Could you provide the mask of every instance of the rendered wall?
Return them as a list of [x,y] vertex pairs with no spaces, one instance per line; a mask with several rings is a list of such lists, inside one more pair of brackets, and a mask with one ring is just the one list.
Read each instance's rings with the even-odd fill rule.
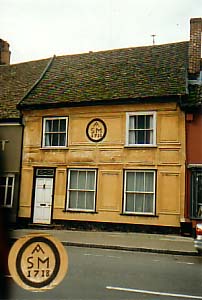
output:
[[[163,104],[165,103],[156,104],[107,106],[68,108],[39,111],[24,111],[24,118],[25,124],[23,154],[22,177],[19,217],[30,218],[32,209],[33,173],[34,167],[55,167],[56,171],[54,197],[53,220],[76,220],[139,224],[171,226],[180,226],[180,219],[184,217],[185,165],[185,126],[184,115],[175,103]],[[148,216],[124,215],[122,211],[123,195],[123,173],[125,169],[157,170],[156,193],[156,216]],[[71,167],[76,168],[98,168],[98,174],[96,209],[96,213],[74,212],[64,212],[66,197],[67,169]],[[140,111],[157,111],[157,147],[125,147],[126,125],[126,112],[137,112]],[[68,149],[41,149],[42,121],[43,116],[69,116],[68,143]],[[93,118],[101,118],[107,126],[107,134],[103,141],[96,143],[89,140],[86,134],[87,125]]]
[[13,224],[16,220],[18,206],[19,196],[20,181],[21,153],[22,139],[22,135],[23,129],[21,125],[17,124],[11,124],[13,123],[8,124],[0,124],[0,159],[1,167],[0,165],[2,175],[7,175],[10,173],[15,175],[14,191],[12,208],[9,208],[10,220]]

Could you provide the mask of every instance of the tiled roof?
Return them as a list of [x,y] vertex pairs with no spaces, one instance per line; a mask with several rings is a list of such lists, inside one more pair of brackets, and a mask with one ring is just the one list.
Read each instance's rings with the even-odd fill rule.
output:
[[16,104],[22,99],[25,94],[32,86],[36,81],[40,77],[49,61],[49,59],[41,60],[11,65],[1,65],[0,68],[0,119],[6,119],[19,118],[20,112],[16,108]]
[[179,42],[170,44],[131,48],[88,53],[55,57],[41,80],[28,94],[20,103],[20,108],[38,107],[56,105],[82,105],[86,103],[92,104],[97,102],[116,101],[132,99],[142,99],[150,97],[158,97],[184,95],[187,93],[186,85],[187,71],[188,47],[189,42]]

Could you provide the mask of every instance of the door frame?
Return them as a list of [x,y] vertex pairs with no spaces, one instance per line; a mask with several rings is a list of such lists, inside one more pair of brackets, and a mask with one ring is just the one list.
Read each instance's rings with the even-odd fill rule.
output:
[[[37,178],[53,178],[53,182],[52,197],[51,215],[50,218],[50,224],[43,224],[48,226],[48,225],[52,224],[53,211],[54,203],[55,185],[55,169],[57,168],[51,167],[34,167],[33,185],[32,194],[31,214],[31,223],[34,224],[41,224],[39,223],[35,223],[33,222],[34,214],[35,202],[35,198],[36,182]],[[53,172],[53,176],[37,175],[37,171],[40,170],[44,170],[42,169],[47,170],[52,170]]]

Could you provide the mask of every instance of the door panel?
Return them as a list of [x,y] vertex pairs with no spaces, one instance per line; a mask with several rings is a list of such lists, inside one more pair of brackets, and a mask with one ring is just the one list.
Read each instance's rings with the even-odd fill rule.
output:
[[53,189],[53,178],[47,178],[43,177],[45,178],[36,178],[35,191],[34,206],[33,223],[50,224],[51,222],[52,199]]

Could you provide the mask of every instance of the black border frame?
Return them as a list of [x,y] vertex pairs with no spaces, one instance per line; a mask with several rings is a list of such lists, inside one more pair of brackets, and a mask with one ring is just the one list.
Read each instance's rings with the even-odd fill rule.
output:
[[[36,288],[40,288],[44,287],[48,285],[55,279],[58,274],[60,267],[60,263],[61,261],[59,252],[57,248],[54,243],[50,240],[42,236],[38,237],[34,237],[28,240],[20,249],[17,255],[16,262],[16,269],[19,276],[22,281],[22,282],[31,287]],[[53,251],[55,258],[55,267],[53,271],[51,276],[49,278],[42,282],[34,282],[26,278],[21,268],[21,261],[23,253],[28,246],[36,242],[42,242],[48,245]]]

